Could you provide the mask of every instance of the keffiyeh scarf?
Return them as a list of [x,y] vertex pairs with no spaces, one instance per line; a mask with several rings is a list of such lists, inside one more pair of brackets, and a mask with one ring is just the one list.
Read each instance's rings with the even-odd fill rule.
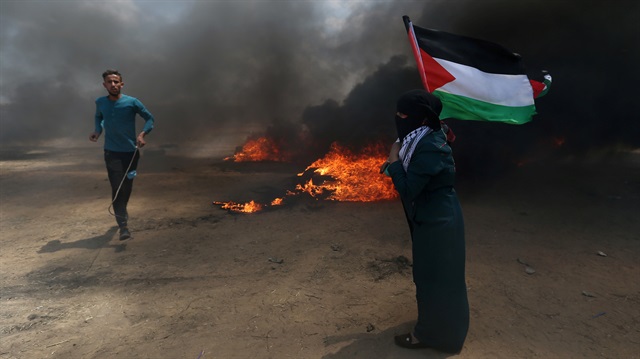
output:
[[402,162],[404,170],[407,171],[411,158],[416,147],[420,140],[426,135],[433,131],[430,127],[426,126],[421,126],[411,132],[403,138],[401,148],[399,152],[399,156]]

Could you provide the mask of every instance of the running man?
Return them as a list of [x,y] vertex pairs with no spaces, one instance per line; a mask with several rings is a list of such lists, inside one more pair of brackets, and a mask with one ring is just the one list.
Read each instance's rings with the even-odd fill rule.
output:
[[[154,128],[154,117],[137,98],[122,94],[121,90],[124,85],[121,74],[116,70],[107,70],[102,74],[103,84],[109,95],[96,99],[95,129],[88,139],[96,143],[103,130],[105,131],[104,156],[109,179],[112,190],[112,203],[117,224],[119,228],[119,240],[125,240],[131,238],[131,234],[128,228],[128,219],[127,206],[132,190],[132,185],[136,172],[139,156],[138,149],[146,145],[145,136]],[[136,129],[135,122],[136,114],[140,115],[145,121],[143,130],[136,137]]]

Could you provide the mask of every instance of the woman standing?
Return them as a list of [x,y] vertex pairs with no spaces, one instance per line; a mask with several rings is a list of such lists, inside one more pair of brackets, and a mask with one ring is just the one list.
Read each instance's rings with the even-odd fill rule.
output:
[[469,310],[465,277],[465,246],[463,217],[459,201],[454,189],[455,167],[451,149],[438,117],[443,107],[438,98],[423,90],[413,90],[402,95],[397,102],[396,124],[399,140],[392,147],[389,157],[387,171],[400,195],[410,227],[412,242],[413,272],[418,310],[418,321],[411,333],[394,337],[396,345],[407,348],[431,348],[442,351],[457,353],[462,349],[469,327]]

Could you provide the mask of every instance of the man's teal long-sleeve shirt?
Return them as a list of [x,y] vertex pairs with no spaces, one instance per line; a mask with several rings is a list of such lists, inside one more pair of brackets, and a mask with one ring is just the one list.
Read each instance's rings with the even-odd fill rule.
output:
[[154,117],[137,98],[129,96],[123,94],[117,101],[112,101],[106,96],[96,99],[95,128],[95,132],[100,133],[105,130],[105,136],[104,149],[116,152],[131,152],[135,151],[137,138],[135,124],[136,114],[141,116],[145,121],[143,131],[147,134],[154,128]]

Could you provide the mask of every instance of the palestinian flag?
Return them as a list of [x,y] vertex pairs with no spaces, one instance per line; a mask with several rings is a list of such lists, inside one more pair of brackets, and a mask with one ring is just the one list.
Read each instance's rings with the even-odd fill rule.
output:
[[535,89],[525,72],[520,56],[497,44],[486,41],[430,29],[421,28],[413,25],[407,16],[403,16],[404,20],[425,89],[439,97],[443,104],[442,119],[451,118],[466,120],[477,120],[519,124],[528,123],[536,112],[534,99],[540,93],[546,93],[546,85],[538,82],[534,83]]

